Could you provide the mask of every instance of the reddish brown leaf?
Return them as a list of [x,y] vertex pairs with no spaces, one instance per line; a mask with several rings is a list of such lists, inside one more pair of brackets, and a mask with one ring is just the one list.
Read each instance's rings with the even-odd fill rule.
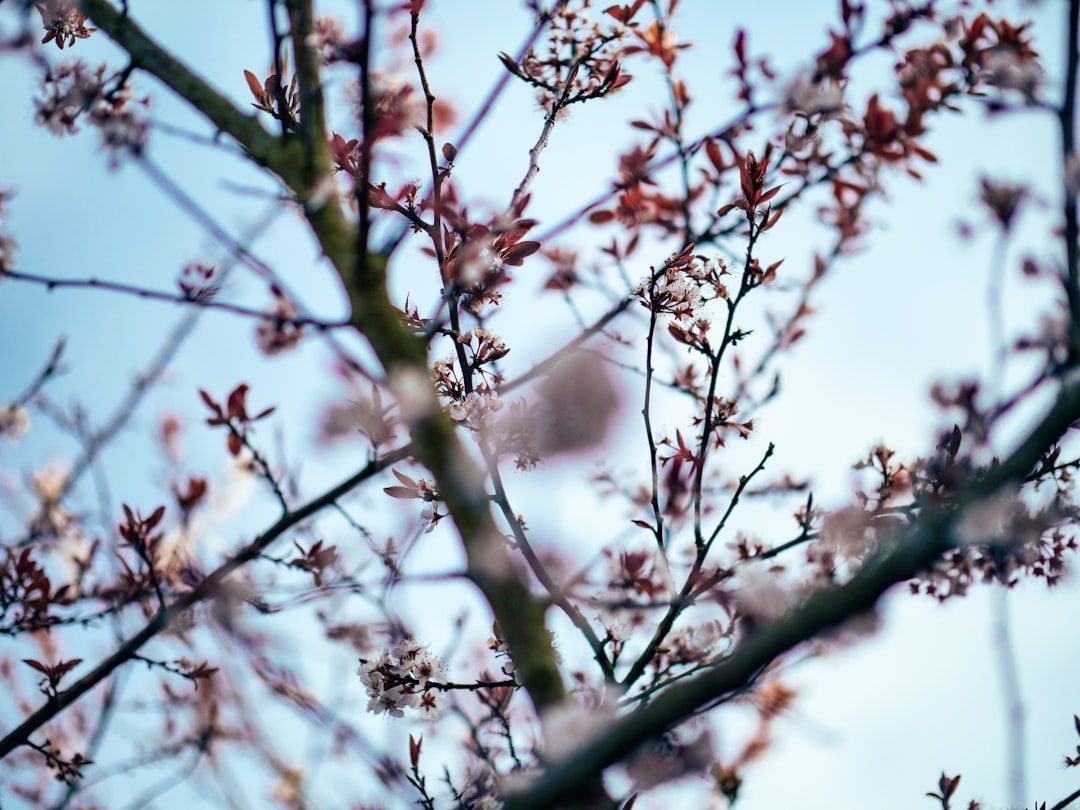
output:
[[404,485],[411,488],[416,488],[417,482],[413,479],[395,469],[392,471],[396,478]]
[[166,509],[165,505],[160,505],[144,522],[144,529],[148,532],[155,528],[162,519],[165,513]]
[[413,769],[417,769],[422,746],[422,735],[419,739],[415,739],[411,734],[409,738],[410,752],[410,762]]
[[506,53],[499,53],[499,58],[507,69],[516,76],[522,76],[521,70],[515,60]]
[[771,189],[763,193],[758,199],[759,204],[767,202],[776,196],[783,186],[776,186]]
[[276,410],[276,406],[271,406],[258,413],[258,414],[250,419],[252,422],[260,420],[272,414]]
[[220,414],[221,410],[220,405],[214,401],[207,391],[199,389],[198,393],[208,407],[216,413]]
[[759,232],[763,232],[773,227],[779,219],[783,213],[784,209],[781,208],[775,211],[772,215],[767,218],[764,224],[759,227]]
[[261,98],[263,94],[263,85],[252,72],[248,70],[244,70],[244,73],[246,81],[250,90],[257,99]]
[[45,665],[38,661],[31,659],[22,659],[23,663],[24,663],[44,674],[48,674],[50,670]]
[[533,241],[523,241],[510,246],[503,254],[504,265],[517,266],[521,265],[524,259],[529,256],[538,251],[541,246],[539,242]]
[[745,64],[746,60],[746,30],[741,28],[737,30],[733,46],[734,53],[737,59],[740,64]]
[[246,421],[246,395],[249,389],[248,384],[240,384],[228,396],[226,409],[230,418],[238,418]]
[[397,486],[384,487],[384,492],[392,497],[400,499],[417,499],[422,498],[415,489]]

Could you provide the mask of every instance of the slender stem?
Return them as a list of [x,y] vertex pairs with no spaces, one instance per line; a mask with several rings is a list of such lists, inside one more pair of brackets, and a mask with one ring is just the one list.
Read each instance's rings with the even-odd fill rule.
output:
[[[664,64],[664,73],[669,95],[673,123],[668,138],[675,147],[679,164],[680,178],[682,184],[681,211],[683,218],[682,240],[685,245],[694,240],[691,214],[692,195],[689,168],[691,153],[686,147],[683,134],[683,103],[678,92],[674,72],[674,59]],[[665,37],[665,19],[659,0],[653,0],[652,4],[658,29],[657,36],[658,41],[663,41]]]
[[659,550],[663,552],[665,543],[663,518],[659,500],[659,470],[657,448],[652,428],[651,411],[652,386],[654,373],[653,358],[655,331],[658,315],[653,299],[656,287],[656,280],[654,276],[650,281],[648,288],[650,307],[650,316],[646,347],[645,391],[642,411],[649,450],[651,482],[651,503],[654,519],[653,531]]
[[[1067,178],[1070,171],[1077,171],[1076,133],[1075,128],[1078,60],[1080,59],[1080,0],[1071,0],[1069,7],[1068,38],[1065,72],[1065,94],[1059,116],[1062,139],[1062,155],[1063,167]],[[1066,186],[1064,190],[1064,235],[1066,262],[1067,295],[1071,320],[1072,342],[1072,362],[1080,361],[1080,268],[1078,258],[1080,232],[1077,213],[1077,191]]]
[[1009,797],[1012,807],[1022,807],[1027,793],[1025,761],[1025,713],[1023,704],[1014,644],[1011,635],[1007,596],[1011,593],[1002,582],[993,595],[993,618],[995,645],[1006,711],[1007,743],[1006,766],[1008,774]]
[[91,277],[83,279],[55,278],[13,270],[4,272],[4,278],[44,286],[49,290],[70,288],[83,289],[95,289],[129,295],[144,299],[161,301],[190,306],[201,309],[211,309],[247,317],[262,319],[270,318],[285,324],[314,327],[318,329],[334,329],[348,326],[348,320],[328,321],[302,315],[290,316],[278,316],[268,311],[225,302],[150,289]]
[[658,624],[648,644],[621,682],[624,688],[629,689],[642,676],[682,612],[694,602],[696,589],[700,586],[703,567],[712,543],[733,510],[742,492],[759,472],[763,470],[766,462],[773,452],[773,445],[770,444],[761,460],[751,473],[741,477],[739,486],[733,496],[727,511],[708,542],[698,545],[693,565],[678,595],[672,600],[664,616]]
[[[373,0],[365,0],[362,4],[364,25],[359,57],[361,112],[360,179],[365,188],[372,183],[371,174],[374,145],[373,141],[377,122],[372,75],[372,39],[375,34]],[[357,201],[358,213],[357,245],[360,260],[362,264],[370,245],[370,211],[368,194],[359,192]]]
[[508,210],[512,213],[517,209],[539,171],[539,156],[549,143],[550,136],[559,114],[569,101],[569,95],[572,88],[574,78],[581,64],[591,53],[591,52],[574,61],[565,83],[558,96],[552,98],[550,110],[546,116],[539,137],[529,152],[529,161],[526,173],[513,193]]
[[731,345],[735,335],[734,318],[739,305],[751,288],[750,282],[753,263],[753,252],[758,234],[752,215],[748,217],[749,231],[744,263],[739,290],[734,300],[728,302],[728,310],[723,337],[720,346],[711,358],[712,364],[709,386],[705,401],[705,409],[692,494],[694,509],[694,542],[699,549],[704,547],[704,540],[701,528],[702,506],[702,491],[706,461],[711,444],[714,425],[715,398],[721,365],[727,347]]
[[608,681],[614,681],[613,667],[604,651],[603,644],[588,621],[580,611],[569,599],[563,590],[552,578],[532,547],[521,523],[511,507],[498,466],[498,460],[487,445],[482,440],[480,444],[495,490],[495,501],[511,529],[518,547],[535,576],[550,596],[554,604],[559,607],[585,638],[593,652],[594,657]]
[[[63,372],[61,360],[66,343],[65,337],[60,337],[55,344],[46,363],[23,392],[16,396],[12,402],[15,406],[22,406],[30,402],[50,379]],[[5,278],[15,278],[10,270],[3,274]]]
[[[502,71],[500,76],[478,107],[461,133],[455,140],[455,146],[461,155],[483,122],[487,119],[498,100],[510,83],[512,76],[508,71]],[[517,52],[516,61],[520,61],[533,47],[551,20],[568,4],[569,0],[557,0],[549,12],[539,15],[535,26]],[[405,228],[398,231],[396,235],[387,242],[388,248],[393,248],[400,244],[410,230]],[[430,199],[430,191],[421,204],[421,209]]]
[[429,166],[432,182],[431,194],[433,219],[430,231],[438,265],[441,270],[445,259],[441,215],[441,197],[443,173],[440,171],[434,136],[434,107],[436,99],[431,89],[424,65],[419,43],[418,31],[420,7],[416,6],[411,14],[409,39],[412,45],[414,60],[425,97],[426,117],[425,127],[421,131],[427,147]]
[[278,118],[281,126],[281,136],[285,137],[289,131],[288,108],[284,86],[284,80],[281,47],[284,38],[279,31],[277,17],[277,8],[278,0],[268,0],[268,16],[271,32],[275,79],[275,85],[274,89],[277,103]]
[[719,521],[705,544],[704,553],[707,556],[710,549],[731,516],[746,488],[757,475],[764,470],[765,464],[774,452],[775,448],[774,444],[770,442],[763,456],[756,467],[747,475],[740,476],[739,482],[724,514]]

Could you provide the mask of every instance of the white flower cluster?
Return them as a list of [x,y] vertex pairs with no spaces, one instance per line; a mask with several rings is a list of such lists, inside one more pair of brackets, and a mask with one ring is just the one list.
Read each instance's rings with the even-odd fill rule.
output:
[[78,119],[84,112],[92,124],[99,129],[104,147],[112,153],[114,162],[119,153],[126,152],[139,154],[145,146],[149,128],[148,123],[135,114],[133,101],[145,105],[145,100],[135,100],[126,84],[109,91],[105,77],[107,67],[103,64],[92,72],[82,60],[64,61],[51,69],[42,82],[43,96],[35,99],[36,121],[58,136],[73,134],[78,131]]
[[639,297],[648,302],[650,298],[657,311],[672,314],[678,319],[689,317],[696,317],[704,302],[699,286],[692,276],[670,270],[655,281],[650,294],[650,279],[646,278],[639,281],[631,290],[631,294]]
[[362,660],[357,673],[369,696],[368,710],[375,714],[387,713],[395,717],[403,717],[405,708],[417,709],[423,719],[434,720],[446,706],[446,699],[437,687],[445,680],[445,661],[413,638],[406,638],[395,646],[393,650],[385,648],[377,658]]
[[105,90],[104,73],[107,68],[104,64],[92,73],[81,59],[62,62],[50,70],[41,83],[45,96],[34,100],[37,122],[46,127],[55,135],[60,136],[78,132],[77,121],[80,114],[103,97]]
[[452,420],[463,423],[475,430],[486,430],[493,426],[494,414],[501,410],[503,406],[503,402],[499,400],[497,393],[489,390],[475,391],[470,393],[462,400],[451,402],[447,407],[447,413]]

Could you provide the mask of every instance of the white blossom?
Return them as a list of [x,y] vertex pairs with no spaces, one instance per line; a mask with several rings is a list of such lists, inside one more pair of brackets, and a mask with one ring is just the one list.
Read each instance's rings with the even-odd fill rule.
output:
[[407,708],[417,708],[424,719],[435,719],[445,706],[447,702],[430,687],[432,681],[439,682],[445,678],[445,664],[441,658],[433,654],[428,648],[410,637],[395,645],[393,652],[385,647],[376,658],[363,660],[357,673],[368,694],[368,711],[377,714],[389,714],[395,717],[403,717]]
[[0,436],[5,436],[12,445],[17,444],[30,428],[30,416],[24,407],[13,404],[8,404],[0,409]]
[[814,80],[808,72],[803,72],[794,78],[784,89],[783,107],[786,113],[801,113],[808,117],[818,114],[834,117],[844,110],[844,87],[838,82],[832,79]]

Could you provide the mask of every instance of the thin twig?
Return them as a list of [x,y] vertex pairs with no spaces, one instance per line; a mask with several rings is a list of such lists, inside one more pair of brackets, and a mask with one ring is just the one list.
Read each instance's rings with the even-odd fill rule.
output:
[[532,547],[521,524],[511,506],[498,467],[498,460],[488,447],[481,441],[481,447],[495,490],[495,500],[514,536],[516,545],[524,557],[534,575],[550,596],[554,604],[558,606],[585,638],[593,652],[593,656],[607,680],[614,681],[613,667],[604,650],[602,642],[580,610],[572,603],[559,585],[555,583]]
[[349,325],[347,319],[334,321],[319,319],[303,315],[281,316],[272,312],[216,300],[157,290],[92,277],[79,279],[54,278],[21,271],[11,270],[4,273],[4,278],[45,286],[48,290],[61,289],[97,289],[146,299],[191,306],[196,308],[217,310],[241,316],[261,319],[272,319],[283,324],[298,326],[309,326],[319,329],[332,329],[343,328]]

